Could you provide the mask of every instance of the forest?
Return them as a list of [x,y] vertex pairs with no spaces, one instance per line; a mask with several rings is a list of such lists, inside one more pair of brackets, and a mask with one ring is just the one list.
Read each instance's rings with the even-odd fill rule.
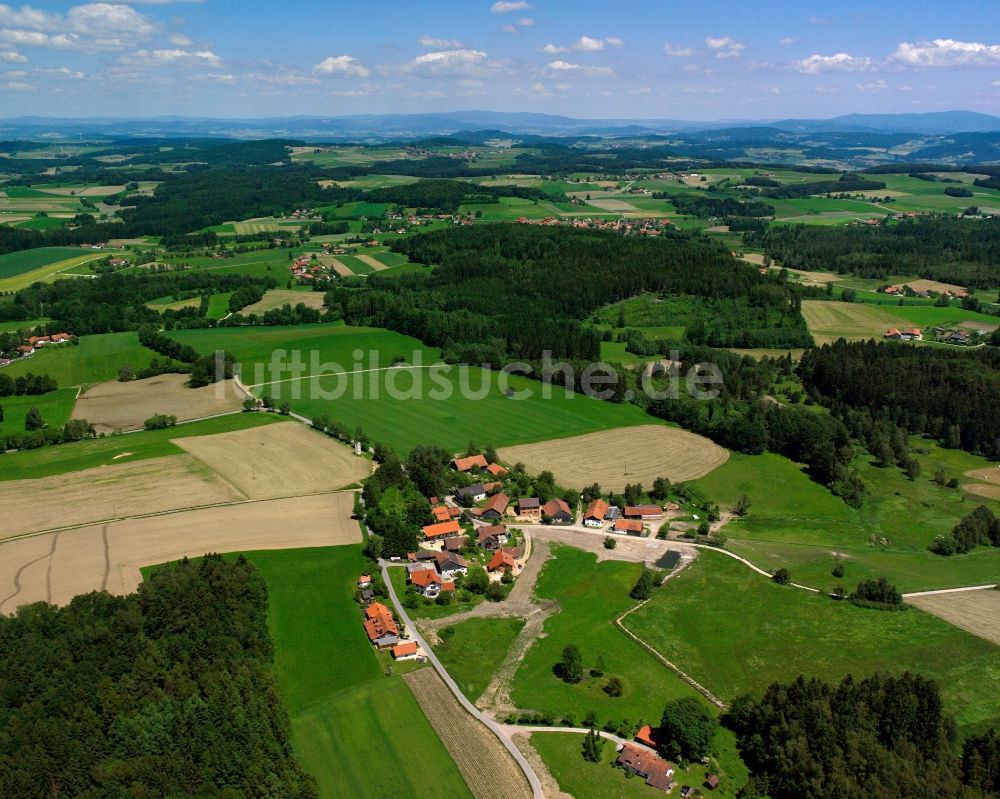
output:
[[882,279],[899,274],[917,274],[921,277],[976,288],[994,287],[1000,283],[1000,219],[966,220],[954,217],[930,216],[889,222],[880,225],[820,226],[806,225],[772,226],[763,233],[746,233],[747,244],[763,247],[767,255],[788,267],[807,270],[823,269],[861,277]]
[[62,609],[44,603],[22,606],[13,617],[0,617],[0,717],[7,734],[0,736],[0,799],[66,797],[174,799],[196,797],[312,799],[318,795],[314,782],[300,767],[291,750],[289,721],[280,697],[273,666],[274,653],[266,622],[267,592],[263,579],[244,557],[231,562],[211,554],[196,563],[186,561],[156,570],[133,594],[122,598],[99,592],[78,596]]
[[802,799],[968,799],[996,795],[998,775],[997,738],[993,732],[965,741],[964,752],[957,739],[954,722],[943,713],[940,692],[935,682],[906,672],[897,677],[879,673],[860,681],[848,676],[838,685],[800,677],[789,685],[772,684],[759,700],[746,696],[735,701],[723,719],[736,733],[740,752],[751,772],[751,782],[739,792],[741,799]]

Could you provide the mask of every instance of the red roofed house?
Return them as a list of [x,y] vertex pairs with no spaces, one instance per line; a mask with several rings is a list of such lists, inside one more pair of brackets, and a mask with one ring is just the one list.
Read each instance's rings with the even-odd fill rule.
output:
[[500,520],[505,514],[510,501],[509,497],[501,492],[488,498],[485,504],[479,511],[479,518],[494,521]]
[[614,523],[613,532],[618,533],[624,533],[630,535],[642,535],[644,531],[642,522],[638,520],[619,519]]
[[499,464],[495,464],[491,463],[486,468],[489,473],[493,475],[498,477],[507,474],[508,470]]
[[626,518],[633,519],[658,520],[663,518],[663,512],[660,507],[653,505],[648,505],[644,506],[626,506],[623,514]]
[[655,750],[658,749],[657,735],[657,731],[648,725],[643,725],[635,735],[636,741]]
[[34,348],[29,345],[23,345],[18,348],[24,357],[25,356],[30,355],[34,353]]
[[454,459],[451,464],[454,469],[461,472],[467,472],[476,467],[483,469],[488,468],[488,463],[485,457],[481,455],[477,455]]
[[359,588],[366,588],[371,586],[371,577],[368,575],[363,575],[358,578],[357,584]]
[[493,572],[501,569],[505,569],[509,571],[513,571],[516,565],[515,560],[514,551],[510,549],[497,549],[487,567],[488,571]]
[[440,540],[447,537],[461,535],[462,530],[457,520],[453,519],[445,522],[441,522],[425,526],[422,529],[426,539],[431,540]]
[[719,779],[715,774],[710,774],[705,778],[704,784],[708,789],[713,790],[719,785]]
[[546,517],[557,523],[573,523],[574,517],[569,506],[564,500],[556,498],[545,503],[542,507],[543,518]]
[[432,507],[431,511],[434,517],[438,522],[447,521],[452,518],[448,507],[444,506]]
[[647,784],[664,792],[669,792],[673,783],[674,770],[672,765],[655,753],[643,747],[639,747],[631,744],[625,744],[622,749],[616,761],[617,765],[630,772],[644,778]]
[[415,641],[404,641],[392,647],[391,652],[394,659],[399,660],[411,660],[416,658],[418,645]]
[[584,518],[584,526],[599,528],[603,526],[605,517],[609,508],[609,504],[605,501],[601,499],[596,499],[588,505]]
[[455,583],[452,581],[444,581],[435,569],[424,569],[409,573],[410,583],[414,586],[417,592],[430,599],[434,599],[442,592],[455,591]]
[[399,642],[399,631],[389,609],[383,603],[375,602],[366,608],[364,626],[367,634],[371,642],[380,649],[388,648]]
[[52,335],[50,340],[54,343],[63,343],[68,341],[72,338],[70,334],[61,332]]

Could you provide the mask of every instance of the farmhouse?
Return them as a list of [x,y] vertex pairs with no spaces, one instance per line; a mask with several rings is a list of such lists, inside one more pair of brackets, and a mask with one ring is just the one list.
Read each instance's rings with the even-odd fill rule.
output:
[[442,550],[448,552],[459,552],[465,547],[465,541],[464,537],[451,537],[445,539],[442,543]]
[[643,525],[641,521],[637,520],[619,519],[614,523],[613,532],[639,536],[643,535],[644,531]]
[[567,524],[574,521],[574,517],[568,505],[564,500],[556,498],[545,503],[542,507],[542,511],[543,517],[546,517],[557,523]]
[[417,658],[417,652],[418,646],[415,641],[404,641],[392,647],[391,654],[395,660],[413,660]]
[[375,602],[366,608],[365,615],[364,627],[370,641],[379,649],[385,649],[399,643],[399,631],[389,609],[383,603]]
[[504,548],[495,551],[493,556],[487,567],[488,571],[493,572],[500,570],[514,571],[516,565],[516,559],[521,555],[519,548]]
[[522,498],[517,501],[516,515],[521,518],[526,518],[538,521],[541,521],[541,504],[538,498]]
[[497,522],[504,517],[510,500],[508,496],[502,493],[498,493],[489,498],[486,503],[478,514],[481,519]]
[[56,333],[50,336],[52,343],[62,343],[70,341],[71,337],[71,334],[63,332],[59,332],[61,333]]
[[432,507],[431,511],[435,519],[439,522],[447,521],[451,519],[450,509],[442,505]]
[[430,599],[436,598],[442,592],[455,591],[455,582],[444,580],[433,567],[414,571],[409,574],[410,582],[418,593]]
[[635,741],[655,750],[658,749],[658,739],[657,730],[648,725],[643,725],[635,735]]
[[481,527],[478,531],[477,535],[479,545],[483,548],[490,551],[498,549],[508,541],[507,529],[502,525],[498,524]]
[[487,471],[491,474],[496,477],[500,477],[508,473],[508,470],[499,464],[492,463],[487,466]]
[[664,792],[669,792],[673,783],[674,770],[672,765],[648,749],[625,743],[615,763],[627,771],[644,778],[647,784]]
[[466,472],[470,471],[474,468],[487,469],[488,463],[485,457],[481,454],[452,460],[451,464],[452,468],[460,472]]
[[358,587],[362,589],[371,587],[371,577],[368,575],[363,575],[358,578],[357,583]]
[[440,552],[435,558],[438,571],[444,580],[449,580],[453,578],[455,574],[467,574],[467,564],[464,558],[457,554],[449,552]]
[[601,499],[594,499],[588,506],[584,518],[584,526],[599,528],[603,526],[606,515],[609,510],[609,504],[605,501]]
[[647,506],[626,506],[623,515],[628,519],[658,520],[663,518],[663,512],[661,508],[657,506],[645,505]]
[[447,521],[424,526],[422,529],[424,535],[427,540],[442,540],[448,537],[462,535],[462,530],[457,520],[454,519]]
[[486,490],[482,484],[475,484],[474,485],[463,487],[457,490],[456,496],[460,501],[477,502],[486,498]]
[[882,335],[885,339],[909,341],[912,340],[922,340],[923,337],[922,330],[918,328],[909,328],[901,330],[895,328],[891,328]]

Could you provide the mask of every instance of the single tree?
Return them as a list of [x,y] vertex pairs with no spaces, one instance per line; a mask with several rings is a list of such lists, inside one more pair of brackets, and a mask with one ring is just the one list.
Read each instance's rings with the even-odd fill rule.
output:
[[582,746],[582,756],[586,761],[596,763],[601,762],[603,754],[604,742],[603,737],[599,735],[595,729],[591,728],[585,736]]
[[557,665],[557,669],[560,677],[567,683],[577,683],[581,681],[583,677],[583,670],[582,657],[578,648],[576,645],[570,644],[563,649],[561,659]]
[[45,423],[37,406],[32,406],[26,414],[25,423],[25,429],[28,431],[33,431],[41,429],[45,427]]
[[690,696],[667,703],[664,709],[659,729],[661,748],[667,757],[698,760],[710,754],[718,725],[717,720],[704,702]]

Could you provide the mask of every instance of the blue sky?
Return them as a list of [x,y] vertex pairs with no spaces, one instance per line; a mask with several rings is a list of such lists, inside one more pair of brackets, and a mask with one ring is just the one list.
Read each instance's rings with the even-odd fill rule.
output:
[[912,112],[961,109],[1000,114],[1000,9],[996,0],[785,2],[677,2],[673,0],[508,0],[329,2],[238,0],[148,0],[130,3],[39,2],[33,5],[0,5],[0,116],[139,116],[174,115],[229,117],[402,113],[472,109],[537,111],[592,118],[759,119],[832,116],[852,112]]

